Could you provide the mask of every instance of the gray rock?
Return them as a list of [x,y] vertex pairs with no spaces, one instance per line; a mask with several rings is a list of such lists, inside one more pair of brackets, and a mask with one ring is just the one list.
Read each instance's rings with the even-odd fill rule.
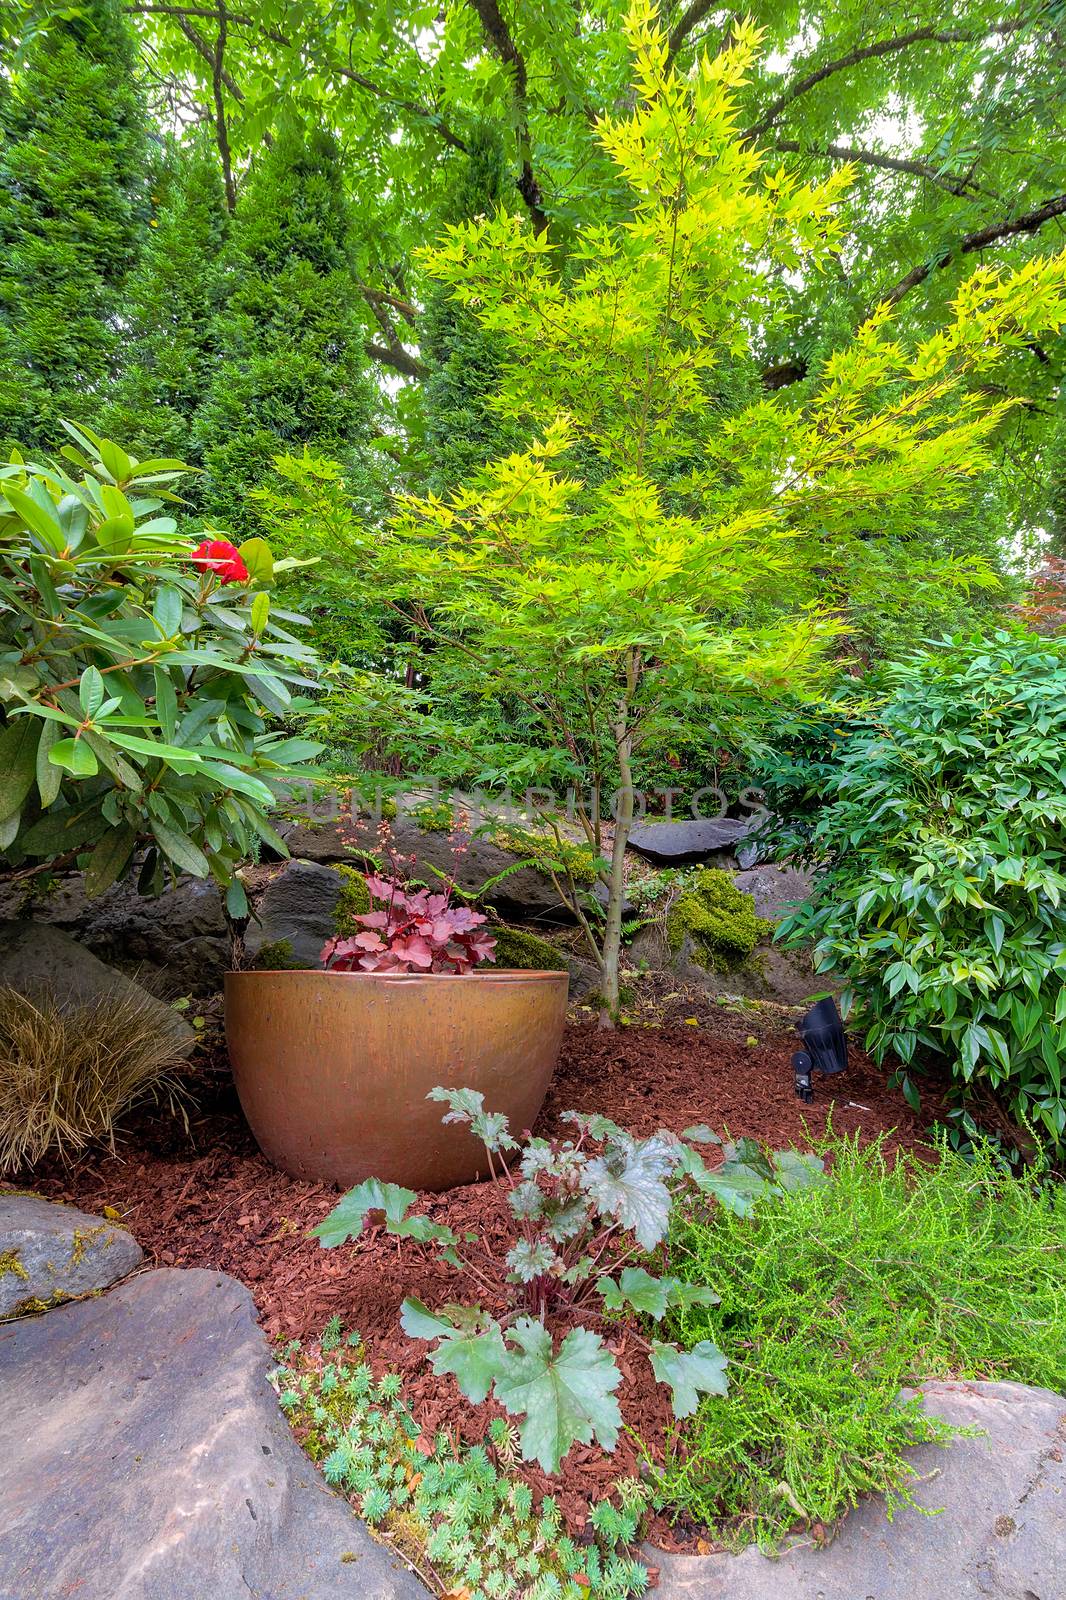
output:
[[933,1381],[923,1386],[925,1409],[954,1423],[983,1429],[983,1437],[955,1439],[949,1447],[923,1446],[911,1452],[915,1500],[930,1515],[908,1508],[897,1510],[890,1524],[880,1499],[868,1499],[844,1520],[828,1548],[801,1541],[773,1561],[751,1547],[740,1555],[676,1556],[650,1553],[661,1572],[660,1600],[696,1597],[700,1600],[1062,1600],[1066,1592],[1066,1397],[1013,1383]]
[[629,840],[629,847],[652,862],[674,866],[722,860],[723,855],[731,855],[738,842],[746,837],[758,819],[721,818],[634,825]]
[[134,995],[147,1000],[157,1013],[159,1030],[186,1044],[196,1037],[189,1026],[172,1007],[150,994],[139,984],[97,958],[91,951],[56,927],[30,920],[0,922],[0,983],[27,994],[51,991],[61,1006],[76,1006],[94,1002],[108,994]]
[[806,899],[810,891],[814,875],[812,870],[766,863],[733,873],[737,888],[753,896],[757,915],[779,921],[790,912],[797,903]]
[[245,937],[246,954],[253,960],[264,946],[285,940],[292,946],[292,965],[318,968],[324,942],[335,932],[334,917],[337,900],[345,884],[341,874],[333,868],[314,861],[290,860],[279,867],[277,875],[265,888],[257,906],[257,921],[250,922]]
[[290,1433],[267,1379],[270,1358],[249,1291],[230,1277],[205,1270],[163,1269],[139,1276],[103,1297],[0,1328],[0,1600],[237,1600],[425,1600],[425,1591],[385,1548],[376,1543],[343,1500],[329,1491]]
[[[501,847],[490,839],[476,834],[428,830],[402,811],[390,823],[393,846],[409,875],[433,883],[437,873],[453,876],[462,889],[473,893],[522,859],[521,855]],[[279,828],[294,857],[326,864],[341,862],[357,865],[360,850],[380,855],[376,826],[371,821],[344,819],[317,822],[304,819]],[[508,873],[484,898],[508,920],[554,924],[572,919],[549,876],[529,866]]]
[[35,923],[52,925],[74,936],[101,960],[133,972],[146,969],[164,976],[169,992],[178,995],[203,995],[218,991],[229,960],[229,939],[220,896],[216,884],[187,877],[180,879],[176,887],[155,898],[138,895],[135,883],[123,880],[98,898],[87,898],[81,873],[64,875],[50,888],[37,893],[29,903],[16,885],[0,886],[0,916],[14,917],[31,916]]
[[144,1258],[140,1247],[129,1233],[104,1219],[32,1194],[0,1192],[0,1317],[16,1316],[26,1310],[38,1310],[106,1287],[132,1272]]

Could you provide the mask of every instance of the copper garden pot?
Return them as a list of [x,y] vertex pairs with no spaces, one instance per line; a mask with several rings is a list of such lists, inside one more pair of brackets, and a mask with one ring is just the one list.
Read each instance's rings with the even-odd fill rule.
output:
[[488,1176],[484,1149],[463,1125],[442,1125],[447,1106],[425,1099],[433,1086],[470,1087],[484,1093],[486,1110],[505,1112],[515,1132],[531,1127],[540,1110],[560,1048],[569,982],[565,971],[499,971],[462,975],[416,975],[285,970],[228,973],[225,980],[226,1037],[241,1104],[261,1149],[271,1161],[296,1177],[350,1186],[372,1176],[418,1189],[440,1190]]

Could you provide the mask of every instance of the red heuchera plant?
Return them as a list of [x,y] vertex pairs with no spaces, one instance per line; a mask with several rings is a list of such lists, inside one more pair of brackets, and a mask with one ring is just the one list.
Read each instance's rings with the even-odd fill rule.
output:
[[409,890],[399,879],[369,875],[364,879],[372,899],[382,907],[353,917],[363,930],[355,935],[339,935],[325,942],[321,958],[326,968],[333,971],[466,973],[483,961],[494,960],[495,939],[480,930],[487,918],[465,906],[452,906],[450,884],[442,891]]

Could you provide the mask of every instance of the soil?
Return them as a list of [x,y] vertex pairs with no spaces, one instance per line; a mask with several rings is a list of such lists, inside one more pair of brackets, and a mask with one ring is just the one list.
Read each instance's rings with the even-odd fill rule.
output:
[[[471,1408],[451,1378],[437,1379],[428,1368],[425,1344],[408,1341],[398,1326],[399,1302],[411,1294],[434,1306],[464,1298],[500,1310],[448,1268],[420,1259],[419,1249],[372,1229],[357,1245],[326,1251],[305,1236],[337,1201],[330,1187],[297,1181],[272,1167],[259,1152],[241,1115],[228,1075],[216,1073],[200,1086],[188,1128],[156,1111],[130,1119],[120,1152],[85,1158],[75,1169],[42,1168],[33,1177],[35,1189],[98,1213],[114,1207],[154,1264],[226,1270],[250,1286],[267,1334],[314,1343],[330,1316],[362,1334],[372,1365],[402,1372],[408,1400],[428,1439],[439,1429],[469,1440],[481,1438],[497,1410],[491,1403]],[[885,1132],[889,1149],[920,1146],[933,1108],[916,1115],[859,1050],[851,1048],[848,1072],[836,1079],[816,1079],[814,1104],[805,1107],[794,1096],[790,1056],[797,1043],[781,1007],[721,1007],[703,997],[668,991],[642,1010],[660,1023],[609,1033],[586,1023],[569,1025],[558,1069],[536,1132],[547,1135],[569,1133],[559,1114],[566,1109],[602,1112],[639,1134],[704,1122],[722,1134],[754,1136],[768,1146],[806,1148],[827,1130],[871,1138]],[[672,1423],[665,1391],[655,1384],[632,1336],[618,1323],[605,1330],[624,1377],[619,1397],[626,1428],[613,1455],[577,1446],[567,1456],[561,1478],[550,1479],[534,1467],[524,1472],[534,1491],[555,1493],[570,1530],[580,1536],[591,1508],[619,1477],[639,1473],[642,1447],[654,1460],[667,1447]],[[461,1232],[470,1228],[501,1259],[508,1247],[506,1202],[489,1183],[425,1197],[424,1211]],[[654,1541],[668,1548],[694,1548],[704,1529],[669,1529],[664,1523],[651,1531]]]

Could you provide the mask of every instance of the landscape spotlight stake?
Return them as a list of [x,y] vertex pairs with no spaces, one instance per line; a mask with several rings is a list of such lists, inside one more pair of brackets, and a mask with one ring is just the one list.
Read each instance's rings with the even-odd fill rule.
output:
[[835,1000],[831,997],[826,997],[816,1003],[796,1026],[805,1048],[792,1055],[796,1096],[809,1105],[813,1100],[812,1077],[815,1069],[827,1076],[842,1072],[847,1067],[847,1050],[845,1033]]

